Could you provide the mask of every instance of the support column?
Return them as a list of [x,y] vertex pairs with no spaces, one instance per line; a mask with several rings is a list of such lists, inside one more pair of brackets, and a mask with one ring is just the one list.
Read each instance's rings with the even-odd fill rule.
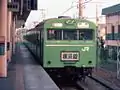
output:
[[6,52],[6,48],[7,42],[6,44],[7,37],[6,33],[7,35],[6,31],[7,33],[7,0],[0,0],[0,77],[7,77],[7,61]]
[[12,26],[11,35],[12,47],[12,54],[15,54],[15,32],[16,26],[15,28],[16,20],[15,16],[13,16],[12,20],[13,18],[12,22]]
[[11,42],[10,37],[11,39],[11,33],[10,33],[12,25],[12,12],[10,11],[8,11],[8,15],[6,16],[8,16],[8,20],[7,25],[8,23],[7,27],[8,25],[7,32],[7,59],[9,63],[11,60],[11,50],[13,50],[9,47],[11,47]]
[[79,0],[79,18],[83,17],[83,5],[84,1],[83,0]]

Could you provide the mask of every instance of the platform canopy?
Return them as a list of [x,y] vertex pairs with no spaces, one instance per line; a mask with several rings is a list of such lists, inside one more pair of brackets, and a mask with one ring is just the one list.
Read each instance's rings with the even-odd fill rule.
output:
[[107,15],[116,13],[120,13],[120,4],[116,4],[118,5],[115,5],[102,9],[102,15]]
[[23,24],[25,23],[29,15],[31,10],[37,10],[37,1],[39,0],[8,0],[8,9],[13,12],[13,14],[16,18],[18,23],[17,24],[17,28],[18,28]]

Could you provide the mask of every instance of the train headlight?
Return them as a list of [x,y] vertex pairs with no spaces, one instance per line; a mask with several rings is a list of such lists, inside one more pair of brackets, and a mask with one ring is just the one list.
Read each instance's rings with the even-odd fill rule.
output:
[[61,55],[61,60],[66,61],[78,61],[79,59],[79,52],[62,52]]
[[82,65],[82,67],[85,67],[85,65]]

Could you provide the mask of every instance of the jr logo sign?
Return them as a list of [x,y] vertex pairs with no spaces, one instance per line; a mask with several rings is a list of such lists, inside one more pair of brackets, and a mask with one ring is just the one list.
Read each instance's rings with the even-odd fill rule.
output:
[[84,47],[80,50],[85,51],[89,51],[89,47]]

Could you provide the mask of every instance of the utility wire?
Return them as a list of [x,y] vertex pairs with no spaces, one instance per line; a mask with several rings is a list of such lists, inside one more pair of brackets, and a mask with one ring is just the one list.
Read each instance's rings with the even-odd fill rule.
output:
[[[76,6],[72,6],[62,13],[63,14],[67,12],[71,9],[75,7],[77,7],[77,4]],[[93,0],[89,0],[83,3],[80,4],[84,5],[86,3],[88,3]],[[73,2],[72,3],[73,5]],[[77,1],[77,3],[78,3],[78,2]]]

